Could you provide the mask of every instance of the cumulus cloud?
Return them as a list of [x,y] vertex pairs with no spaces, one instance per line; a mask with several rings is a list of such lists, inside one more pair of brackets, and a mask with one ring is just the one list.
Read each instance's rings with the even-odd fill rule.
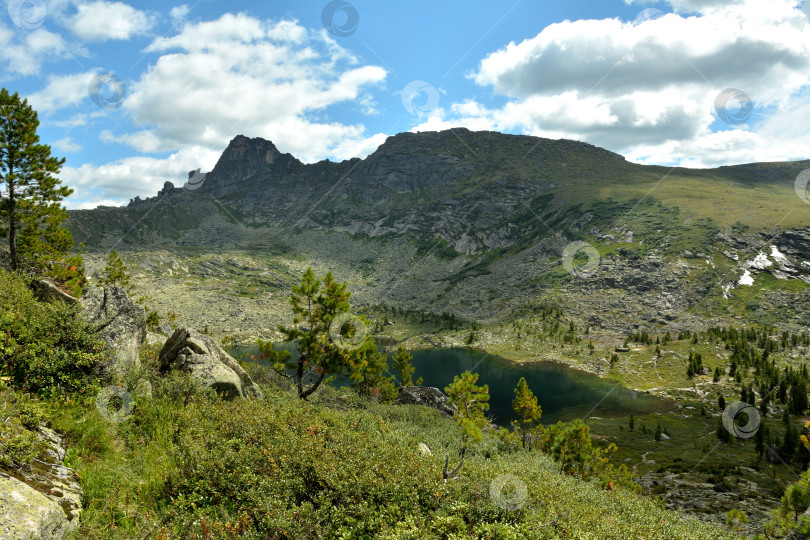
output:
[[73,153],[81,151],[84,148],[70,137],[66,137],[61,139],[60,139],[53,143],[53,147],[57,150],[64,153]]
[[87,50],[68,45],[60,35],[43,28],[39,28],[32,31],[25,31],[6,24],[0,16],[0,83],[22,76],[35,76],[40,74],[43,64],[47,61],[59,60],[67,58],[87,56]]
[[198,168],[211,170],[222,151],[237,133],[272,140],[282,152],[289,152],[307,163],[328,158],[344,159],[371,154],[388,134],[368,134],[363,124],[346,124],[328,120],[330,106],[352,102],[364,113],[376,113],[372,91],[382,87],[387,73],[382,67],[362,64],[355,56],[332,40],[325,32],[307,30],[295,21],[265,21],[243,14],[227,14],[215,20],[185,25],[176,35],[155,39],[144,51],[157,57],[138,79],[128,83],[128,92],[120,110],[138,128],[104,130],[98,135],[101,142],[112,145],[125,145],[142,154],[171,154],[167,157],[133,157],[102,165],[87,164],[76,168],[64,168],[63,177],[77,191],[70,204],[77,205],[93,198],[113,200],[156,192],[167,179],[178,185],[180,174]]
[[72,30],[77,36],[86,41],[97,42],[104,42],[110,40],[128,40],[134,36],[147,34],[154,25],[154,18],[147,13],[122,2],[108,2],[99,0],[94,2],[77,4],[77,13],[68,21]]
[[34,109],[41,113],[49,114],[70,107],[74,107],[88,97],[88,85],[97,72],[89,71],[87,72],[63,75],[51,75],[47,77],[48,82],[45,88],[28,96],[29,101]]
[[[636,24],[615,19],[567,21],[546,27],[537,36],[509,45],[486,56],[470,78],[509,100],[499,109],[487,109],[475,102],[453,104],[443,116],[437,113],[414,129],[429,129],[433,126],[463,125],[475,129],[485,125],[490,129],[584,140],[650,163],[677,163],[707,166],[759,159],[807,159],[807,145],[785,144],[789,139],[775,128],[778,118],[794,126],[807,126],[810,112],[796,101],[810,85],[810,24],[794,0],[669,0],[674,12]],[[746,122],[722,125],[715,110],[715,99],[726,88],[738,88],[752,98],[755,114]]]
[[267,22],[242,14],[227,14],[216,20],[186,26],[175,36],[156,39],[146,51],[162,55],[132,86],[123,107],[139,125],[149,126],[139,132],[110,135],[106,139],[125,143],[142,152],[169,151],[191,145],[220,150],[239,132],[274,140],[283,149],[306,161],[316,161],[328,156],[349,158],[344,149],[364,147],[369,139],[363,126],[319,121],[315,119],[331,105],[355,101],[364,103],[365,110],[374,110],[369,90],[380,86],[386,78],[385,70],[377,66],[359,64],[358,60],[321,33],[309,32],[293,21]]
[[180,178],[195,164],[205,170],[212,169],[221,153],[197,147],[181,150],[164,159],[143,156],[126,158],[97,166],[86,164],[79,167],[63,167],[60,176],[61,181],[75,190],[74,194],[64,201],[68,209],[91,208],[99,204],[124,204],[132,197],[155,194],[167,180],[177,186],[181,185]]

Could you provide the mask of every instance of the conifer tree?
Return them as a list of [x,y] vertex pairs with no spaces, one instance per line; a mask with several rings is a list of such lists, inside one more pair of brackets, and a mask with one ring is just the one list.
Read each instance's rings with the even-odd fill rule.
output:
[[538,403],[537,398],[530,389],[524,377],[521,377],[515,389],[515,397],[512,403],[512,408],[518,419],[514,423],[515,427],[521,430],[522,438],[522,447],[531,449],[531,442],[532,436],[539,425],[542,414],[541,406]]
[[130,277],[124,264],[117,252],[114,249],[109,255],[108,262],[100,279],[100,283],[105,286],[118,286],[129,293],[132,289],[130,282]]
[[[400,379],[400,386],[414,386],[412,376],[415,371],[415,367],[411,364],[412,355],[406,350],[404,346],[400,345],[392,356],[392,367],[395,374]],[[424,379],[420,378],[416,382],[416,386],[421,386]]]
[[61,206],[62,200],[73,192],[57,178],[65,159],[52,157],[50,147],[39,143],[37,131],[39,121],[36,111],[16,93],[10,94],[4,87],[0,92],[0,232],[8,243],[11,269],[32,268],[52,278],[74,295],[79,295],[85,280],[81,256],[69,254],[74,245],[71,233],[61,225],[68,216],[67,211]]
[[444,389],[449,398],[448,403],[456,408],[454,419],[462,429],[462,442],[460,450],[461,463],[452,471],[448,471],[449,455],[447,456],[443,475],[445,480],[453,477],[462,466],[469,445],[482,440],[482,429],[490,423],[485,414],[489,407],[489,390],[488,385],[476,386],[479,375],[467,371],[459,375],[455,375],[453,383]]

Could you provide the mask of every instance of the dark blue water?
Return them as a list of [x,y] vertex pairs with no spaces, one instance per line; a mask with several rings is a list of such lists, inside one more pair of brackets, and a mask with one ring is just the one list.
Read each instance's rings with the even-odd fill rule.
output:
[[[415,368],[414,381],[422,376],[424,385],[437,387],[443,391],[453,380],[454,376],[468,370],[479,374],[478,385],[489,385],[490,407],[489,413],[498,425],[507,425],[513,418],[511,403],[514,398],[514,390],[520,378],[525,377],[529,386],[537,397],[543,411],[542,423],[547,424],[579,418],[586,419],[590,417],[623,417],[671,410],[672,402],[630,390],[594,375],[549,362],[517,364],[493,355],[463,348],[453,349],[436,349],[411,351]],[[296,359],[297,351],[292,343],[276,344],[276,348],[289,350]],[[245,352],[256,354],[256,347],[242,347],[230,351],[235,355]]]

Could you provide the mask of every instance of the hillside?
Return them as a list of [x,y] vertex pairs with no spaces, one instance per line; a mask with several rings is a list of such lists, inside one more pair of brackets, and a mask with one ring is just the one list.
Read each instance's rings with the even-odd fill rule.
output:
[[[629,163],[620,156],[585,143],[460,130],[396,135],[365,159],[305,165],[267,141],[236,136],[198,189],[188,190],[167,184],[156,197],[133,200],[127,207],[72,211],[68,227],[92,255],[115,249],[140,253],[128,261],[155,279],[151,284],[166,297],[195,297],[215,311],[222,298],[270,296],[305,264],[331,270],[352,283],[359,306],[388,304],[407,309],[450,312],[470,320],[496,322],[539,299],[552,299],[592,327],[627,333],[640,324],[650,329],[698,328],[744,316],[766,324],[781,323],[793,328],[810,323],[810,227],[810,207],[795,195],[794,180],[810,162],[743,165],[702,170],[645,166]],[[205,319],[190,299],[182,314],[195,314],[195,323],[231,332],[259,333],[276,326],[280,315],[254,306],[260,326],[250,319],[235,325],[220,325],[224,312]],[[565,253],[577,258],[573,268],[586,263],[586,251],[565,248],[580,240],[595,248],[588,272],[565,271]],[[206,283],[219,279],[217,299],[205,295]],[[761,307],[753,314],[745,307],[754,301]]]
[[[255,399],[237,398],[230,401],[182,372],[158,370],[158,344],[141,349],[141,363],[116,381],[98,373],[97,363],[105,358],[75,305],[39,303],[21,278],[0,270],[0,331],[21,348],[2,351],[6,376],[0,382],[3,437],[0,441],[0,482],[24,480],[41,493],[37,504],[51,504],[41,494],[62,501],[73,522],[66,538],[317,538],[446,539],[460,537],[516,539],[529,538],[734,538],[729,532],[661,508],[655,501],[639,496],[618,469],[606,469],[591,458],[587,429],[567,440],[576,453],[528,451],[507,434],[488,429],[483,440],[471,447],[456,479],[442,480],[444,455],[456,455],[462,435],[458,425],[428,406],[382,404],[346,389],[325,387],[308,402],[298,399],[292,385],[269,368],[250,361],[242,363],[261,390]],[[21,494],[3,494],[2,530],[13,538],[35,525],[36,509],[21,507]],[[57,348],[59,362],[27,361],[30,349]],[[130,408],[99,400],[103,391],[115,389],[132,400]],[[47,433],[68,448],[54,458],[37,433]],[[58,479],[29,480],[52,466],[61,466]],[[67,484],[77,491],[75,502],[62,499]],[[41,538],[62,537],[43,526]],[[557,437],[551,425],[543,436]]]

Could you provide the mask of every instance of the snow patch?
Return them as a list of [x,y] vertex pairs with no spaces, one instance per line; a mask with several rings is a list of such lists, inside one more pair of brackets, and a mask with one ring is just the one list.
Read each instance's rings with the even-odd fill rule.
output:
[[773,264],[764,253],[759,253],[757,256],[749,265],[750,268],[755,268],[761,270],[763,270],[773,265]]
[[790,265],[789,259],[782,253],[781,253],[776,245],[771,245],[771,256],[778,264],[783,265]]
[[754,282],[754,279],[752,275],[749,270],[746,269],[743,275],[739,280],[738,283],[739,285],[752,286]]

